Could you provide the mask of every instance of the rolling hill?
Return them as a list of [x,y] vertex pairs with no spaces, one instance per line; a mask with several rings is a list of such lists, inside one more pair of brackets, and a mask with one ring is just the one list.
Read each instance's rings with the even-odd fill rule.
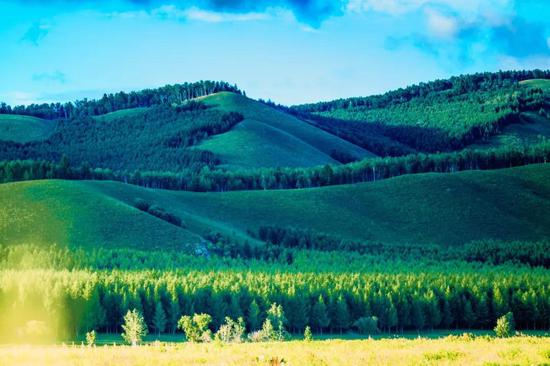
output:
[[472,145],[471,148],[495,148],[507,146],[528,146],[546,139],[550,138],[550,119],[547,118],[536,112],[522,112],[516,122],[503,127],[499,134],[492,136],[486,141]]
[[[508,79],[499,74],[475,74],[420,84],[374,96],[352,98],[294,106],[290,110],[325,125],[329,122],[339,126],[352,142],[362,135],[361,126],[367,135],[359,145],[370,148],[369,134],[376,138],[376,131],[417,151],[430,152],[457,150],[484,142],[502,134],[522,134],[521,127],[515,132],[515,124],[525,124],[525,119],[530,119],[529,123],[546,125],[550,123],[548,111],[550,107],[550,81],[546,79],[528,79],[528,74],[519,74]],[[538,112],[542,118],[534,119],[524,115]],[[535,125],[534,131],[540,127]],[[525,131],[528,135],[533,132]],[[499,144],[506,140],[506,136]]]
[[321,165],[329,163],[338,164],[338,155],[348,156],[357,159],[376,156],[370,152],[302,121],[290,115],[259,102],[238,94],[227,92],[221,92],[198,99],[210,106],[225,111],[237,111],[243,114],[245,119],[228,132],[211,137],[199,144],[198,148],[210,151],[220,156],[224,166],[231,168],[250,168],[287,166],[292,167],[299,167]]
[[[145,248],[163,247],[190,250],[209,229],[242,240],[255,241],[247,233],[256,231],[263,225],[309,229],[344,238],[368,242],[458,245],[474,240],[487,238],[507,240],[538,240],[550,236],[550,165],[541,164],[517,168],[489,171],[472,171],[447,174],[420,174],[399,177],[378,182],[311,189],[209,193],[180,192],[148,189],[114,182],[49,180],[13,183],[0,185],[0,239],[5,244],[30,243],[52,243],[91,246],[125,246]],[[170,224],[134,207],[137,198],[158,206],[179,216],[185,224],[185,228]]]
[[30,116],[18,115],[0,114],[0,141],[12,141],[20,143],[23,143],[36,140],[44,140],[51,134],[56,123],[54,122]]

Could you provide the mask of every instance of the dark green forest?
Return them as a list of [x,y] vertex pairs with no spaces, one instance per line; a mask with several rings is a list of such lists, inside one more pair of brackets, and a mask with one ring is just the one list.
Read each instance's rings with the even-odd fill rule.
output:
[[[504,243],[473,243],[454,259],[446,259],[443,252],[425,258],[398,260],[380,255],[340,254],[298,249],[289,250],[299,264],[288,264],[285,260],[250,260],[217,256],[187,256],[168,251],[154,252],[103,249],[89,253],[56,248],[21,247],[1,248],[0,289],[4,297],[17,292],[17,304],[21,310],[33,306],[32,299],[41,299],[45,317],[64,309],[69,318],[55,325],[59,336],[71,337],[91,329],[108,332],[119,332],[123,316],[128,309],[139,309],[150,327],[159,302],[168,320],[164,332],[176,332],[176,321],[185,314],[206,313],[213,316],[212,328],[217,329],[227,315],[234,319],[243,316],[249,330],[259,329],[271,304],[282,304],[289,330],[300,333],[308,324],[316,333],[353,330],[358,319],[376,317],[378,331],[390,331],[444,329],[490,329],[500,315],[513,311],[519,329],[549,329],[550,290],[547,271],[524,265],[513,259],[503,259],[511,253]],[[512,244],[512,248],[525,244],[533,257],[547,253],[549,242]],[[502,251],[502,265],[492,265],[496,251]],[[488,246],[493,249],[485,256],[474,253]],[[13,269],[27,269],[22,274]],[[356,271],[361,264],[365,269]]]
[[[518,114],[525,111],[534,111],[544,113],[550,108],[549,98],[543,89],[526,87],[518,82],[535,78],[546,79],[550,78],[550,72],[536,70],[532,71],[490,73],[467,75],[421,84],[371,97],[343,99],[327,102],[292,107],[290,111],[329,131],[382,155],[400,155],[408,153],[410,148],[423,152],[435,152],[461,149],[476,141],[484,140],[498,133],[504,126],[517,122]],[[406,146],[400,147],[386,142],[387,137]]]

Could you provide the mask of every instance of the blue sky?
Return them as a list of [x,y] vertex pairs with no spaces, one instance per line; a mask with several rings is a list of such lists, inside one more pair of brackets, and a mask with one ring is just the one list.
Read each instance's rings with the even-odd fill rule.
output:
[[286,104],[291,104],[378,93],[420,82],[464,73],[513,69],[550,68],[550,0],[282,0],[121,0],[116,2],[99,0],[32,0],[0,1],[0,100],[11,104],[62,101],[101,96],[104,92],[127,91],[201,79],[222,80],[237,84],[251,97],[269,99]]

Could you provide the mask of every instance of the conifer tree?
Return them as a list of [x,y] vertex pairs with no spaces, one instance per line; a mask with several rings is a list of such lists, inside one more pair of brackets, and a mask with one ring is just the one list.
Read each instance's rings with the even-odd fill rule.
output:
[[330,320],[327,313],[327,308],[325,304],[323,296],[319,294],[319,297],[317,301],[314,305],[312,309],[310,318],[310,322],[321,334],[324,328],[328,327]]
[[166,316],[166,315],[163,309],[162,304],[159,300],[156,305],[154,314],[153,319],[153,328],[157,331],[157,335],[160,335],[160,333],[165,331],[167,321]]

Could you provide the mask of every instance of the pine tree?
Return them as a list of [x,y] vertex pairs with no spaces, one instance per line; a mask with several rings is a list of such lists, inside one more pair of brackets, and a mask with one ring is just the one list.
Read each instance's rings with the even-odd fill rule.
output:
[[391,332],[392,327],[397,327],[398,323],[398,316],[397,311],[393,303],[393,301],[390,301],[390,306],[388,310],[388,315],[387,322],[388,330]]
[[162,304],[159,300],[156,305],[154,314],[152,322],[153,324],[154,329],[156,330],[158,335],[160,336],[160,333],[165,331],[167,321],[165,313],[162,306]]
[[310,318],[310,322],[318,331],[322,333],[323,328],[325,328],[329,325],[330,319],[328,318],[327,309],[322,295],[320,295],[317,301],[314,305],[312,309]]
[[413,301],[411,312],[412,322],[412,323],[417,330],[419,331],[423,329],[425,325],[425,317],[423,309],[422,302],[418,300]]
[[292,314],[287,314],[288,319],[289,317],[289,322],[294,330],[302,331],[307,324],[308,318],[307,299],[303,296],[296,296],[292,304]]
[[445,329],[449,329],[452,323],[454,322],[454,318],[451,311],[451,307],[448,300],[444,299],[443,303],[442,320],[442,324]]
[[260,328],[261,324],[260,313],[260,309],[255,299],[250,303],[247,314],[247,322],[246,322],[248,326],[250,331],[254,331]]
[[477,321],[477,324],[483,328],[487,327],[490,321],[489,316],[489,309],[488,305],[487,296],[486,294],[482,294],[481,296],[480,294],[480,299],[476,306],[475,316]]
[[464,304],[463,315],[463,320],[468,329],[471,329],[475,322],[475,313],[474,313],[472,308],[471,301],[470,300],[466,300]]
[[341,334],[343,331],[343,329],[347,329],[350,321],[348,305],[344,298],[340,294],[335,305],[334,322],[334,326],[339,329]]

